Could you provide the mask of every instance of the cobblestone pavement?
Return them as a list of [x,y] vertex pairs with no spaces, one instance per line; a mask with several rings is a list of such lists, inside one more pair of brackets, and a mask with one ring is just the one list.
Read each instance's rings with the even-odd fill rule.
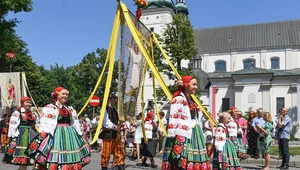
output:
[[[84,170],[101,170],[100,165],[100,154],[98,153],[92,153],[92,160],[90,164],[84,167]],[[126,158],[126,170],[153,170],[153,168],[147,167],[143,167],[141,166],[141,162],[136,162],[133,160],[128,159],[130,158]],[[241,163],[242,165],[244,170],[253,170],[260,169],[262,168],[262,164],[250,163],[243,162]],[[9,165],[3,164],[1,161],[0,166],[0,170],[17,170],[18,168],[18,167],[11,165]],[[155,161],[159,167],[155,169],[159,169],[161,164],[161,155],[158,155],[155,159]],[[271,165],[271,169],[278,170],[280,169],[276,168],[279,165]],[[290,170],[296,170],[300,169],[300,167],[290,167]],[[3,155],[3,153],[0,154],[0,158],[2,161]],[[117,168],[108,168],[111,170],[117,170]],[[29,170],[32,168],[28,167],[27,170]],[[148,163],[150,163],[149,160]]]

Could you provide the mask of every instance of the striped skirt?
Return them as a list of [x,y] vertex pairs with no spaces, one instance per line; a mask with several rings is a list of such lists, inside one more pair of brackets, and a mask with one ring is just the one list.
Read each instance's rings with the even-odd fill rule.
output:
[[55,131],[53,135],[41,132],[36,138],[32,140],[31,144],[28,147],[25,153],[32,158],[36,160],[36,164],[35,169],[38,169],[39,164],[43,168],[47,170],[51,170],[62,169],[62,170],[69,169],[75,169],[73,170],[81,169],[90,162],[90,149],[88,143],[84,140],[82,136],[78,134],[76,130],[71,126],[57,126]]
[[199,125],[196,125],[192,130],[192,134],[191,139],[188,139],[182,136],[177,135],[175,138],[167,138],[166,140],[164,152],[163,156],[163,160],[161,169],[163,170],[184,169],[190,170],[191,169],[201,169],[206,170],[210,169],[210,164],[205,144],[205,140]]
[[246,145],[244,144],[242,138],[235,137],[234,142],[235,147],[238,154],[238,157],[241,158],[248,158]]
[[240,164],[236,151],[234,144],[228,139],[225,144],[221,153],[215,149],[214,151],[213,162],[213,170],[241,170]]
[[3,163],[18,165],[24,165],[24,166],[28,165],[32,165],[34,164],[34,160],[26,156],[24,152],[31,141],[37,134],[35,129],[31,126],[24,126],[20,125],[18,131],[19,129],[19,136],[14,138],[11,138],[7,146],[5,154],[3,158]]

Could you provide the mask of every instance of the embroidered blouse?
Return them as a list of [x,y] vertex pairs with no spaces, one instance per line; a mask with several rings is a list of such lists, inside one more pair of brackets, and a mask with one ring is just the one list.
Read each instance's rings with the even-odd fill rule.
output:
[[216,129],[215,132],[215,146],[216,150],[221,151],[222,151],[224,146],[226,142],[227,136],[228,131],[226,127],[223,123],[220,123]]
[[236,122],[231,118],[229,124],[228,122],[227,127],[229,132],[229,136],[232,137],[237,137],[237,133],[238,129]]
[[49,104],[44,107],[42,111],[41,116],[39,127],[39,133],[43,131],[52,135],[56,129],[57,123],[69,123],[70,125],[71,126],[75,128],[79,135],[82,135],[83,132],[82,132],[78,117],[77,116],[77,112],[70,106],[65,106],[61,105],[58,101],[56,104]]
[[11,138],[18,137],[19,135],[19,131],[18,129],[19,125],[27,126],[31,126],[34,127],[37,121],[38,117],[36,114],[36,113],[29,111],[31,112],[26,112],[26,110],[22,107],[18,110],[14,112],[13,113],[10,119],[9,124],[8,137],[13,137]]
[[[177,135],[183,136],[188,138],[190,139],[191,137],[193,124],[191,117],[190,109],[186,98],[182,92],[180,95],[176,97],[171,101],[170,114],[168,128],[168,137],[174,137]],[[195,120],[194,125],[196,122]]]

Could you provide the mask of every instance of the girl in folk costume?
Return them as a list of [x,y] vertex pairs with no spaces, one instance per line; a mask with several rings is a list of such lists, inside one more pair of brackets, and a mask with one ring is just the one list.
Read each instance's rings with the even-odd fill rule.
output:
[[3,163],[18,165],[20,165],[20,170],[26,170],[26,166],[28,165],[32,165],[34,164],[34,160],[26,156],[24,152],[28,145],[35,136],[36,136],[37,132],[35,128],[37,120],[38,117],[31,111],[32,102],[30,97],[24,97],[22,98],[21,99],[21,107],[13,113],[10,119],[9,123],[8,136],[10,139],[3,159]]
[[242,129],[237,122],[238,120],[236,119],[237,111],[238,111],[237,108],[233,107],[231,107],[229,111],[229,112],[231,115],[231,117],[227,126],[229,132],[229,136],[231,140],[234,144],[239,158],[243,159],[247,159],[248,157],[247,153],[246,155],[247,150],[246,149],[246,145],[243,143],[242,138],[243,134]]
[[226,112],[219,114],[219,122],[218,126],[215,131],[215,147],[213,159],[213,170],[241,170],[240,164],[238,158],[235,147],[232,141],[229,137],[229,132],[227,127],[226,126],[229,122],[231,118],[230,114]]
[[142,141],[142,148],[141,155],[144,156],[142,164],[142,166],[148,166],[146,163],[148,156],[151,162],[151,166],[152,168],[156,168],[157,166],[155,163],[153,158],[154,158],[156,154],[157,142],[158,141],[157,134],[157,125],[154,121],[155,115],[154,117],[154,112],[150,111],[151,112],[148,112],[144,123],[146,135],[146,142],[143,138]]
[[38,165],[39,165],[46,170],[55,170],[59,169],[61,170],[72,169],[76,170],[81,168],[90,162],[90,151],[88,143],[83,139],[82,134],[81,127],[77,115],[76,111],[71,107],[65,105],[67,101],[69,94],[68,90],[62,87],[56,87],[52,94],[53,104],[49,104],[44,107],[41,114],[41,116],[38,133],[39,133],[31,142],[24,153],[35,160],[36,162],[34,169],[38,169]]
[[183,76],[182,81],[178,81],[177,84],[178,90],[174,93],[173,98],[171,102],[169,122],[167,132],[168,130],[168,135],[166,141],[163,157],[163,160],[161,169],[165,170],[182,169],[186,169],[190,170],[195,169],[204,169],[202,170],[210,169],[210,164],[205,145],[205,140],[201,128],[196,120],[199,109],[191,98],[191,94],[195,94],[197,87],[197,80],[192,76]]

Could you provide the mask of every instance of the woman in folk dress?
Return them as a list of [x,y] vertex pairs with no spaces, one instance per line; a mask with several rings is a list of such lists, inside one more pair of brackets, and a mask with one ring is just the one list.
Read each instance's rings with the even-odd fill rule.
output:
[[20,166],[20,170],[26,170],[26,166],[34,164],[34,160],[26,156],[24,152],[27,147],[31,141],[37,134],[36,127],[35,129],[38,116],[34,113],[31,110],[32,102],[30,97],[25,97],[21,98],[21,107],[13,113],[10,119],[9,123],[8,136],[10,139],[7,146],[5,154],[3,159],[3,163],[8,164],[18,165]]
[[77,115],[76,111],[71,107],[66,105],[69,94],[68,90],[62,87],[57,87],[53,92],[52,96],[53,100],[53,104],[49,104],[44,107],[41,116],[39,127],[39,134],[32,140],[25,153],[36,161],[36,165],[33,169],[38,169],[38,165],[39,166],[46,170],[58,170],[56,169],[65,170],[72,169],[77,170],[90,163],[90,150],[89,145],[83,137],[82,134],[83,134]]

